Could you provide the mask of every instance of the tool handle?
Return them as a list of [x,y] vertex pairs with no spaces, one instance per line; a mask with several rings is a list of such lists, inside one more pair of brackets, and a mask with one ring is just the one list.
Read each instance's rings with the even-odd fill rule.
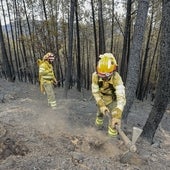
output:
[[131,141],[126,135],[120,127],[121,126],[117,125],[115,126],[120,136],[124,142],[127,147],[127,149],[128,147],[131,152],[136,152],[137,149],[135,143],[134,145]]
[[111,113],[107,111],[106,110],[105,114],[111,121],[112,118]]
[[[132,143],[132,142],[126,135],[121,128],[120,125],[115,125],[115,127],[117,130],[120,136],[129,150],[132,152],[136,152],[137,149],[135,144]],[[112,116],[110,112],[106,112],[106,117],[107,115],[110,120],[112,119]]]

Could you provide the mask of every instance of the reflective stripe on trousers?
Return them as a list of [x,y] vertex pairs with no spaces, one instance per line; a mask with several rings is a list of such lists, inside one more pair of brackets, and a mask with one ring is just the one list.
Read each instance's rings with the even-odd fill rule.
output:
[[96,117],[96,119],[95,124],[99,126],[103,125],[103,118],[99,117]]
[[109,126],[108,127],[108,133],[110,136],[114,136],[113,137],[118,135],[118,133],[116,129],[112,128]]

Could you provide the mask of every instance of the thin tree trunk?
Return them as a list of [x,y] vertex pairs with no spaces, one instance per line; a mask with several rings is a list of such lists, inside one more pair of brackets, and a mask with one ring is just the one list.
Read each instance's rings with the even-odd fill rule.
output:
[[103,20],[102,5],[102,0],[98,0],[98,13],[99,27],[99,54],[103,54],[105,51],[105,40],[104,25]]
[[126,20],[124,34],[123,48],[122,55],[121,66],[120,70],[120,74],[124,83],[125,85],[126,83],[127,72],[128,66],[129,56],[130,44],[129,46],[130,42],[130,38],[131,22],[131,4],[132,4],[131,0],[128,0],[127,3],[127,7]]
[[[21,49],[21,54],[23,59],[24,69],[24,76],[25,82],[27,82],[27,78],[29,73],[28,66],[28,62],[26,50],[24,42],[25,41],[21,39],[20,44],[21,46],[20,51]],[[23,31],[22,22],[21,18],[19,18],[19,25],[20,33],[20,37],[23,37],[24,35]]]
[[146,80],[145,82],[146,76],[147,62],[149,55],[148,57],[150,43],[151,39],[152,28],[153,20],[153,8],[152,10],[151,18],[150,22],[149,31],[148,33],[145,53],[143,61],[141,68],[141,76],[140,76],[141,78],[138,83],[139,84],[139,88],[137,90],[137,97],[138,99],[143,101],[144,97],[146,96],[144,96],[144,92],[143,88],[144,89],[146,85]]
[[2,53],[2,67],[5,78],[9,80],[10,81],[12,81],[12,74],[10,65],[7,54],[4,40],[2,29],[1,20],[0,21],[0,42],[1,48],[0,46]]
[[[47,21],[48,23],[47,19],[47,15],[46,11],[45,0],[42,0],[43,9],[44,15],[47,25],[46,29],[47,29],[46,31],[45,29],[44,32],[46,32],[47,31],[48,33],[48,24]],[[48,50],[48,42],[49,42],[47,38],[47,35],[43,35],[45,36],[44,42],[45,40],[45,48],[47,52]],[[49,39],[49,34],[48,37]]]
[[93,25],[94,39],[95,53],[95,64],[97,65],[99,53],[98,52],[97,38],[96,24],[95,19],[94,5],[94,1],[92,0],[91,1],[92,13]]
[[16,48],[15,41],[13,27],[13,23],[11,21],[11,17],[9,9],[9,5],[8,0],[6,0],[7,6],[8,15],[10,24],[11,33],[12,41],[12,46],[13,44],[12,48],[13,47],[15,62],[15,66],[16,68],[15,69],[17,73],[18,78],[20,81],[21,76],[19,70],[18,55],[17,57]]
[[16,50],[18,57],[19,70],[20,74],[20,81],[23,81],[23,77],[25,76],[24,72],[25,74],[24,70],[25,66],[25,62],[23,57],[21,48],[20,46],[21,44],[19,40],[19,35],[20,29],[19,25],[20,27],[20,23],[19,19],[20,21],[20,16],[17,4],[17,0],[16,2],[15,0],[13,5],[15,10],[14,13],[15,23],[14,21],[15,27],[15,31],[14,35],[15,34]]
[[5,16],[5,12],[3,4],[3,1],[1,0],[1,4],[3,13],[3,18],[4,18],[6,33],[7,37],[8,49],[7,47],[9,54],[9,61],[11,69],[12,79],[10,80],[15,81],[15,72],[13,63],[12,59],[12,55],[10,42],[9,35],[7,27],[6,17]]
[[[149,67],[148,75],[147,78],[146,85],[144,89],[144,90],[145,96],[148,90],[149,82],[151,75],[151,73],[153,69],[153,65],[155,58],[157,50],[160,37],[161,27],[161,23],[160,26],[158,34],[156,43],[152,58],[151,63]],[[152,88],[151,90],[153,90]]]
[[80,33],[79,26],[78,11],[77,12],[78,8],[78,0],[76,0],[75,9],[76,22],[76,26],[77,30],[76,28],[77,37],[76,35],[77,39],[77,89],[80,93],[81,89],[81,68],[80,64],[81,62],[81,58],[80,55],[81,57],[80,50],[80,35],[79,31]]
[[68,38],[69,36],[68,45],[68,64],[66,74],[65,89],[64,95],[67,99],[68,90],[70,87],[70,86],[72,75],[71,70],[72,72],[72,59],[73,43],[73,28],[74,16],[75,8],[74,10],[75,6],[75,0],[71,0],[70,9],[70,14],[69,25]]
[[114,0],[112,0],[112,18],[111,31],[111,41],[110,52],[113,53],[113,40],[114,36],[113,38],[114,28]]

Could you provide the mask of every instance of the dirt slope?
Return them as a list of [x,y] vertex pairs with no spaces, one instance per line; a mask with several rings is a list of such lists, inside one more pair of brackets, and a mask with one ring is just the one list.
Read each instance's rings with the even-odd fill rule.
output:
[[[0,79],[0,169],[4,170],[8,169],[15,170],[114,170],[148,170],[165,170],[170,169],[170,114],[168,109],[155,136],[155,142],[152,146],[139,140],[137,143],[137,153],[132,156],[128,163],[122,162],[121,155],[128,150],[122,143],[121,139],[113,139],[107,136],[107,119],[105,119],[105,128],[101,131],[97,130],[94,125],[96,109],[95,103],[91,96],[91,92],[83,90],[81,94],[74,89],[70,89],[67,100],[63,98],[64,90],[63,88],[57,88],[55,89],[57,101],[57,110],[54,111],[47,107],[46,97],[40,93],[38,85],[34,85],[23,83],[12,83],[5,81],[7,80]],[[135,101],[135,102],[129,117],[128,126],[124,129],[127,135],[131,138],[133,126],[142,127],[146,120],[151,108],[151,103],[147,101],[143,102]]]

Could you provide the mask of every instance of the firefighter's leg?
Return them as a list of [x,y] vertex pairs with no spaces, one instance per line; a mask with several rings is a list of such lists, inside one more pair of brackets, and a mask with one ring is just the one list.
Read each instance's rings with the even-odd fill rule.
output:
[[45,90],[47,94],[48,105],[49,104],[54,110],[56,107],[56,103],[55,94],[53,89],[53,85],[50,83],[45,83],[44,86]]
[[[112,137],[116,137],[118,134],[117,129],[116,131],[115,127],[112,127],[112,119],[109,119],[108,130],[108,135]],[[117,106],[117,102],[116,101],[112,101],[112,103],[108,105],[109,110],[112,111],[113,109],[113,108]]]
[[101,114],[99,107],[97,113],[96,117],[95,124],[98,129],[102,129],[103,127],[103,117],[104,117],[102,113]]

